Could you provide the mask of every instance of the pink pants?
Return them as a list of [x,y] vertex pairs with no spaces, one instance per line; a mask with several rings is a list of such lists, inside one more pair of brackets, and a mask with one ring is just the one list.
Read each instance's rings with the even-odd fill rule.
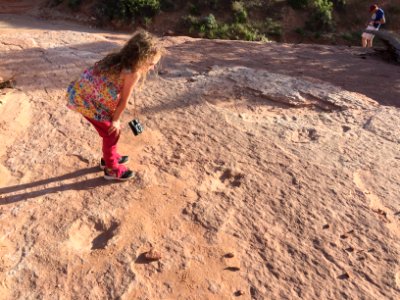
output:
[[118,161],[121,156],[117,152],[117,143],[119,139],[120,135],[113,133],[109,136],[108,131],[111,125],[111,121],[98,121],[91,119],[85,117],[95,128],[103,140],[103,144],[102,148],[103,154],[103,158],[105,162],[107,168],[115,169],[119,169]]

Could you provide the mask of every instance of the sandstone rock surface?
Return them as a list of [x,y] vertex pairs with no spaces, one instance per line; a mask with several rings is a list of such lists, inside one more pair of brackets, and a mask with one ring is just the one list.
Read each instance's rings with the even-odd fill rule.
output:
[[[121,153],[131,156],[130,166],[139,173],[136,181],[122,184],[105,182],[99,169],[100,141],[94,129],[77,114],[66,109],[65,88],[82,70],[124,43],[130,35],[95,30],[68,23],[50,22],[9,15],[0,20],[0,78],[15,76],[16,89],[0,89],[0,299],[235,299],[398,299],[400,295],[400,126],[400,68],[370,56],[361,56],[363,49],[327,46],[202,40],[183,37],[166,37],[161,40],[167,50],[157,75],[150,75],[136,97],[146,132],[135,138],[125,126],[120,144]],[[162,253],[161,260],[148,263],[142,256],[154,247]],[[134,115],[133,99],[124,115],[125,125]]]

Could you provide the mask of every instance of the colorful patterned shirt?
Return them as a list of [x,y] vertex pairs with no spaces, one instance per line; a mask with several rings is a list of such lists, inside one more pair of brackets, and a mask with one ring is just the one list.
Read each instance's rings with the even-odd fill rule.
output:
[[94,71],[94,67],[90,67],[83,72],[78,80],[71,82],[67,90],[67,96],[68,100],[67,107],[82,114],[85,117],[98,121],[111,121],[113,115],[118,105],[120,98],[120,94],[123,87],[123,81],[119,72]]

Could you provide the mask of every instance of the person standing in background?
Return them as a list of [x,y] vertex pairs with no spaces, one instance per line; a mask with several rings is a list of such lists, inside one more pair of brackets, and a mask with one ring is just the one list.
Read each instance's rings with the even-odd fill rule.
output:
[[[381,25],[386,23],[385,22],[385,18],[383,9],[379,8],[377,4],[375,4],[370,6],[369,11],[371,14],[371,18],[367,25],[367,26],[366,30],[373,31],[378,31]],[[368,47],[372,47],[373,39],[375,34],[364,32],[362,34],[362,47],[366,48]]]

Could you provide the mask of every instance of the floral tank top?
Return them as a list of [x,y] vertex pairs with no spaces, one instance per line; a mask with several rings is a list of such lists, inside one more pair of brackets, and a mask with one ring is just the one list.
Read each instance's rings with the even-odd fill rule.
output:
[[84,117],[98,121],[111,121],[113,115],[116,109],[120,99],[120,95],[123,85],[123,81],[119,72],[94,71],[94,67],[90,67],[83,72],[78,80],[71,82],[67,90],[67,96],[68,100],[67,107],[82,114]]

